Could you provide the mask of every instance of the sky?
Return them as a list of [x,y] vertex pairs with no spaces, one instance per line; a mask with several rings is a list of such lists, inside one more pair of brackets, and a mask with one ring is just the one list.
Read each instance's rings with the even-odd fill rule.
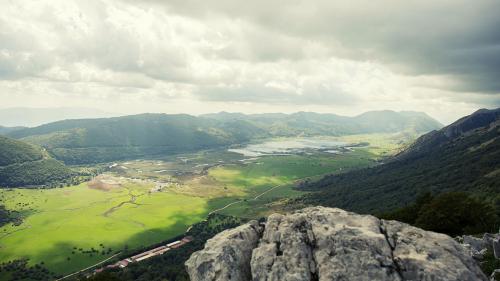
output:
[[389,1],[283,0],[268,1],[210,0],[203,1],[181,0],[108,0],[0,0],[0,108],[19,107],[84,107],[122,114],[154,112],[199,114],[222,111],[252,113],[310,111],[354,115],[371,110],[406,110],[423,111],[445,124],[481,108],[500,107],[500,0]]

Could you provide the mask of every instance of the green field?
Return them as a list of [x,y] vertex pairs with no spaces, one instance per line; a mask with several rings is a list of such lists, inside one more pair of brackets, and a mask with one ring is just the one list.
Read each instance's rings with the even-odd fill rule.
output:
[[[133,248],[158,242],[182,233],[193,223],[202,220],[209,210],[207,200],[199,197],[190,197],[178,194],[160,192],[151,194],[144,193],[148,186],[136,185],[129,185],[110,191],[89,189],[85,183],[78,186],[47,190],[4,190],[0,191],[7,208],[21,210],[28,213],[21,226],[8,225],[0,228],[0,262],[26,257],[33,263],[43,262],[47,268],[59,273],[68,273],[97,262],[123,249],[125,245]],[[110,213],[112,208],[130,200],[129,193],[138,196],[134,204],[125,204]],[[87,254],[73,248],[85,250],[96,249],[99,253]]]
[[354,169],[365,167],[373,165],[376,155],[369,152],[365,149],[358,149],[346,154],[334,155],[326,153],[321,153],[310,155],[272,156],[262,157],[254,163],[245,166],[235,165],[212,169],[209,174],[219,181],[231,187],[246,190],[246,195],[241,202],[233,205],[221,211],[221,213],[250,218],[257,218],[276,210],[271,203],[287,198],[303,195],[305,193],[292,188],[297,184],[308,179],[313,179],[325,174],[339,173]]
[[[160,159],[130,161],[118,163],[109,171],[90,182],[75,186],[52,189],[0,189],[0,199],[7,209],[20,211],[25,220],[18,227],[11,224],[0,227],[0,263],[28,257],[30,265],[43,263],[44,267],[59,274],[67,274],[97,263],[121,251],[134,249],[160,242],[184,233],[191,224],[201,221],[212,211],[248,218],[257,218],[276,210],[275,204],[285,199],[305,194],[292,188],[304,180],[317,178],[324,174],[339,173],[376,164],[374,160],[400,146],[392,137],[377,135],[351,137],[350,142],[357,140],[370,141],[377,144],[338,154],[322,152],[280,156],[264,156],[244,161],[241,155],[223,151],[208,151]],[[236,203],[221,210],[226,204]]]

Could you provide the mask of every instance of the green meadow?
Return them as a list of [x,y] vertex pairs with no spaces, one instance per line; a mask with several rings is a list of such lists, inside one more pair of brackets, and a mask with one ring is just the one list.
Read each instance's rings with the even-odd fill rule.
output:
[[[277,210],[275,203],[305,194],[294,187],[302,181],[318,178],[325,174],[340,173],[350,170],[375,165],[375,159],[400,145],[391,138],[382,135],[349,137],[348,142],[356,140],[372,141],[378,145],[355,148],[350,151],[338,154],[321,152],[276,156],[264,156],[243,161],[243,157],[225,151],[203,152],[165,159],[122,162],[102,176],[100,184],[96,185],[89,182],[74,186],[51,189],[0,189],[0,199],[7,209],[19,211],[23,217],[23,222],[16,226],[10,224],[0,227],[0,263],[25,258],[29,259],[29,265],[40,264],[58,274],[68,274],[105,260],[119,252],[133,250],[163,241],[184,233],[189,226],[206,218],[207,214],[213,211],[246,218],[257,218]],[[160,181],[168,181],[170,185],[157,191],[154,187]],[[223,208],[232,202],[238,202],[228,207]]]
[[217,180],[232,188],[244,189],[247,195],[239,200],[243,201],[233,205],[221,211],[220,213],[249,218],[257,218],[265,215],[272,211],[277,211],[269,204],[285,199],[303,195],[305,193],[294,188],[301,181],[314,179],[326,174],[339,173],[358,168],[367,167],[374,164],[375,155],[366,149],[357,149],[349,153],[339,154],[320,153],[311,155],[267,156],[259,158],[256,162],[246,165],[233,165],[215,168],[210,170],[209,174]]
[[[207,200],[197,197],[190,197],[178,194],[160,192],[149,194],[145,192],[146,187],[136,184],[110,191],[89,189],[85,183],[77,186],[46,190],[35,190],[21,189],[0,191],[1,196],[7,208],[27,213],[23,222],[20,226],[6,225],[0,229],[0,262],[23,258],[29,258],[31,264],[42,263],[49,269],[59,273],[69,273],[83,268],[106,258],[127,247],[132,248],[149,245],[183,233],[190,225],[203,219],[209,210]],[[130,200],[129,192],[138,196],[134,204],[126,203],[109,213],[110,209]],[[99,253],[83,253],[93,248]]]

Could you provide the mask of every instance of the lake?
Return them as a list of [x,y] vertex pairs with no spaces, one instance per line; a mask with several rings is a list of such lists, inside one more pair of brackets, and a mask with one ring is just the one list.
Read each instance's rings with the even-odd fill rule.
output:
[[240,148],[234,148],[228,149],[228,151],[238,153],[248,157],[256,157],[270,155],[287,155],[301,153],[310,150],[320,150],[331,151],[332,154],[337,149],[346,146],[347,143],[329,139],[317,138],[295,138],[293,139],[271,140],[256,144],[250,144]]

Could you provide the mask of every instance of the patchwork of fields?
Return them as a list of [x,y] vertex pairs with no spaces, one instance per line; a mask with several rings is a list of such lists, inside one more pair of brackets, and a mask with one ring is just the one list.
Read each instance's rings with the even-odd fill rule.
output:
[[25,219],[17,226],[10,224],[0,227],[0,263],[17,259],[28,258],[30,264],[39,264],[59,274],[67,274],[101,261],[117,253],[157,243],[184,233],[189,226],[204,219],[208,213],[215,211],[236,216],[257,218],[275,210],[275,203],[304,193],[292,188],[307,178],[313,179],[329,173],[338,173],[375,164],[375,159],[396,149],[401,145],[400,138],[390,135],[364,136],[349,136],[350,143],[364,141],[377,144],[364,147],[356,147],[340,153],[321,151],[308,151],[287,155],[269,155],[251,158],[228,151],[206,151],[151,160],[138,160],[110,164],[109,171],[89,182],[75,186],[52,189],[0,189],[0,199],[7,209],[19,211]]

